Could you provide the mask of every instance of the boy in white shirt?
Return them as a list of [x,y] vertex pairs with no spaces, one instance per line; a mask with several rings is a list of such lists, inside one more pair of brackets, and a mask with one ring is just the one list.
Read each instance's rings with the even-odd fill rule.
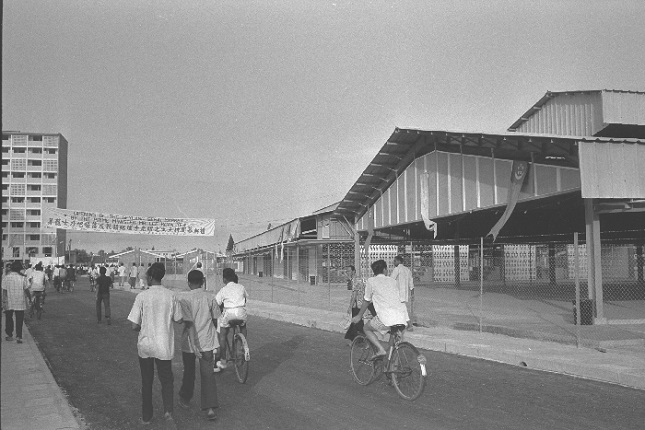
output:
[[195,358],[199,358],[199,366],[201,382],[201,409],[207,411],[207,419],[212,420],[217,419],[214,409],[219,406],[214,368],[216,351],[219,346],[216,324],[219,311],[213,294],[205,291],[202,287],[205,281],[203,273],[198,270],[192,270],[188,275],[188,284],[191,291],[179,293],[178,297],[184,317],[184,329],[182,335],[182,356],[184,367],[183,379],[179,395],[179,405],[185,408],[190,408],[189,403],[193,396],[195,377]]
[[246,323],[247,319],[246,304],[248,295],[244,287],[237,283],[239,279],[232,268],[225,268],[223,271],[223,279],[224,287],[216,294],[215,299],[216,303],[223,308],[222,313],[218,319],[218,323],[220,351],[220,359],[217,363],[218,369],[223,369],[227,367],[225,358],[226,354],[228,331],[230,327],[229,321],[238,320],[242,321],[240,328],[241,333],[246,337],[247,333]]
[[172,361],[174,354],[174,328],[172,322],[183,323],[183,314],[175,293],[165,288],[161,283],[165,273],[164,263],[154,263],[147,272],[148,281],[151,287],[137,295],[128,318],[132,323],[133,330],[139,332],[137,347],[142,378],[142,424],[149,424],[153,416],[152,388],[154,377],[154,368],[157,367],[157,373],[160,381],[164,411],[164,418],[169,421],[173,421],[173,384]]

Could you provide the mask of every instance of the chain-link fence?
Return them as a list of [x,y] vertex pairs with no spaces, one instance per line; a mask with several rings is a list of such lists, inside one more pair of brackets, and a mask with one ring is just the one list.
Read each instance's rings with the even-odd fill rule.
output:
[[[473,330],[597,347],[645,347],[645,273],[644,242],[640,233],[636,237],[617,240],[601,237],[601,287],[588,288],[587,247],[584,234],[577,238],[572,235],[549,236],[548,242],[539,238],[501,238],[496,243],[484,242],[454,245],[412,241],[372,244],[367,255],[362,245],[358,273],[363,282],[371,275],[370,263],[379,259],[386,260],[391,271],[394,257],[400,255],[413,274],[415,287],[414,312],[416,323],[421,326],[443,325],[465,330]],[[278,247],[242,257],[238,262],[243,281],[253,300],[339,311],[348,309],[350,293],[347,289],[348,267],[355,264],[354,243],[330,243],[305,246]]]

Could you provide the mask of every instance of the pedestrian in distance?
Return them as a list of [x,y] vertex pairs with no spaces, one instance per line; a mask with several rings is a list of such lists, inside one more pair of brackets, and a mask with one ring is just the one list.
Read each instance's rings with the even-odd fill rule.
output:
[[54,287],[58,293],[61,293],[61,286],[60,269],[60,265],[56,264],[53,270]]
[[67,277],[67,270],[65,265],[64,264],[59,266],[59,283],[61,287],[61,292],[65,290],[65,289],[69,290],[68,282]]
[[133,262],[129,272],[129,279],[130,289],[134,289],[136,286],[138,271],[138,270],[137,266],[135,262]]
[[68,290],[73,293],[75,287],[76,277],[76,269],[74,265],[70,264],[67,270],[67,274]]
[[397,286],[399,290],[399,297],[401,302],[405,303],[410,319],[407,324],[408,331],[413,331],[413,321],[414,285],[412,272],[403,263],[403,258],[401,255],[397,255],[394,259],[394,263],[395,267],[390,276],[397,282]]
[[147,280],[150,287],[136,296],[133,306],[128,316],[128,320],[132,322],[132,329],[139,332],[137,346],[142,382],[142,424],[150,424],[153,417],[152,391],[155,366],[161,385],[161,391],[164,410],[164,420],[173,421],[173,382],[172,361],[174,354],[174,334],[173,321],[177,323],[183,323],[183,314],[175,293],[165,288],[161,283],[165,273],[165,266],[161,263],[154,263],[147,272]]
[[97,286],[96,297],[96,309],[97,321],[100,325],[102,319],[101,314],[102,313],[101,304],[103,303],[105,310],[105,316],[108,325],[111,325],[110,293],[110,289],[113,283],[110,277],[106,276],[107,270],[104,266],[99,268],[100,274],[96,281]]
[[126,276],[127,278],[126,272],[127,268],[124,265],[122,261],[119,265],[118,269],[119,281],[119,286],[124,286],[126,282]]
[[182,357],[184,368],[182,384],[179,393],[179,405],[188,409],[193,396],[195,379],[195,359],[197,358],[199,362],[201,389],[201,409],[206,412],[207,419],[212,420],[217,419],[214,409],[219,406],[214,368],[216,351],[219,346],[216,324],[219,311],[214,295],[207,292],[202,288],[205,280],[202,272],[198,270],[192,270],[188,275],[188,285],[191,291],[178,294],[178,299],[181,305],[184,319],[184,327],[182,335]]
[[[13,336],[14,326],[16,333],[16,340],[19,344],[23,343],[22,338],[24,315],[26,308],[25,294],[29,303],[31,300],[26,277],[21,274],[23,267],[21,261],[14,261],[11,265],[10,272],[2,280],[2,300],[6,321],[5,328],[6,336],[5,340],[10,341],[14,340]],[[15,316],[15,326],[14,323],[14,314]]]
[[146,275],[148,269],[149,271],[150,265],[147,270],[142,262],[138,270],[139,282],[139,287],[141,290],[145,290],[147,286],[147,282]]

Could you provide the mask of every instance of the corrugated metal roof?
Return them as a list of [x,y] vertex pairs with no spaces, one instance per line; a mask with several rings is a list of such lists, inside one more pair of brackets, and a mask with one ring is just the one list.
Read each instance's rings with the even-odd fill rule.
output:
[[[508,131],[518,131],[524,133],[547,133],[561,135],[579,136],[606,135],[614,133],[618,136],[642,137],[645,132],[645,92],[639,91],[609,90],[605,89],[586,91],[567,91],[555,92],[549,91],[510,127]],[[615,125],[632,127],[617,127]]]
[[557,135],[508,133],[494,134],[435,130],[407,129],[396,128],[390,137],[345,196],[336,209],[336,213],[353,216],[360,218],[383,195],[396,179],[415,159],[430,152],[435,151],[492,156],[503,159],[532,161],[547,164],[578,167],[578,142],[619,143],[645,145],[645,139],[626,138],[607,138],[588,136],[561,136]]

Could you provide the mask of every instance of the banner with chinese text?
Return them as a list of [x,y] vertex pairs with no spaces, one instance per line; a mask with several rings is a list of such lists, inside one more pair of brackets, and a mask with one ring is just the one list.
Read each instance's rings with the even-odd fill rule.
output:
[[150,217],[109,214],[53,208],[49,208],[44,214],[44,227],[49,228],[91,232],[134,234],[189,236],[213,236],[215,231],[215,220],[207,219],[172,218]]

